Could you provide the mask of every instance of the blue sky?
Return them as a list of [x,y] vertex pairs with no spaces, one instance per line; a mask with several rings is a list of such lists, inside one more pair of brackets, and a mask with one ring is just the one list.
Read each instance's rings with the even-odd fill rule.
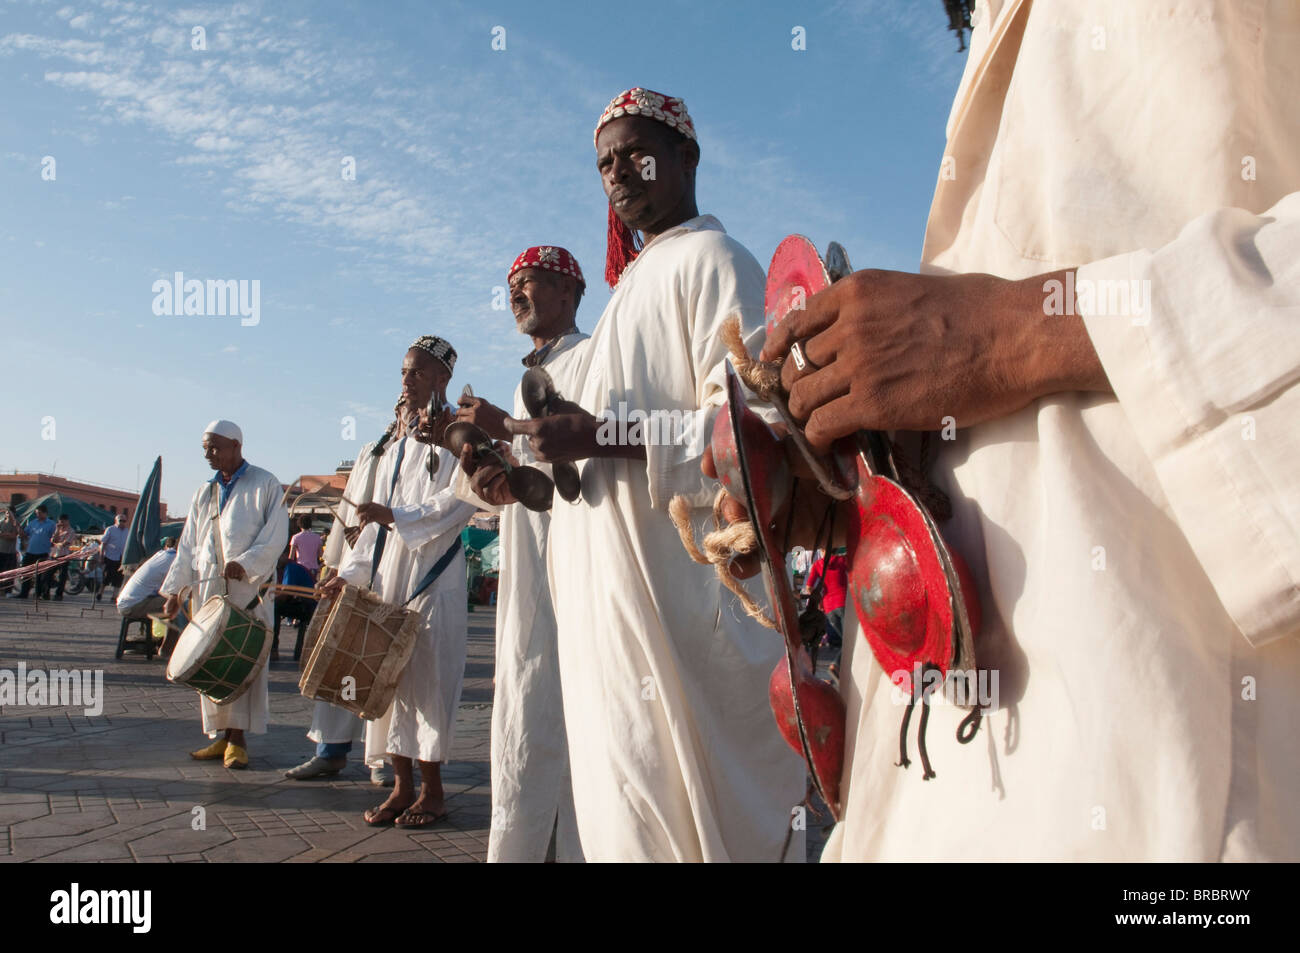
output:
[[[863,0],[857,3],[532,3],[382,2],[179,4],[14,1],[0,4],[0,304],[6,398],[0,411],[0,470],[38,470],[135,489],[158,453],[164,460],[163,497],[175,512],[210,473],[199,452],[203,425],[227,416],[244,427],[246,456],[287,482],[302,473],[326,473],[383,430],[398,392],[398,369],[407,344],[420,333],[441,333],[461,352],[450,394],[469,382],[477,394],[508,406],[528,343],[491,301],[515,255],[530,244],[561,244],[574,251],[589,280],[578,323],[590,331],[608,298],[603,272],[606,205],[596,171],[591,129],[610,97],[637,84],[685,98],[701,142],[698,202],[766,264],[780,238],[793,231],[845,244],[856,267],[915,268],[944,140],[943,127],[964,62],[939,0]],[[153,283],[179,271],[188,278],[260,281],[260,322],[245,327],[238,316],[155,316]],[[795,26],[806,31],[806,50],[790,48]],[[342,439],[346,416],[356,417],[356,441]],[[504,27],[505,50],[492,50],[495,27]],[[347,156],[355,158],[355,180],[340,174]],[[206,49],[193,49],[195,26],[203,27]]]

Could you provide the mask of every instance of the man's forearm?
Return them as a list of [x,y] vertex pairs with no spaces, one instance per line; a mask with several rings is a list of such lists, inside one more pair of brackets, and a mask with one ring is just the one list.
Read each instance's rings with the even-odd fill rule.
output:
[[1063,270],[1011,283],[1007,312],[1019,316],[1010,335],[1015,344],[1007,352],[1020,358],[1020,373],[1025,374],[1025,390],[1036,397],[1071,391],[1114,393],[1076,306],[1070,307],[1065,314],[1053,313],[1051,294],[1054,288],[1074,288],[1074,279],[1066,280],[1073,270]]
[[648,458],[643,443],[614,443],[602,445],[598,443],[590,456],[621,459],[631,459],[644,461]]

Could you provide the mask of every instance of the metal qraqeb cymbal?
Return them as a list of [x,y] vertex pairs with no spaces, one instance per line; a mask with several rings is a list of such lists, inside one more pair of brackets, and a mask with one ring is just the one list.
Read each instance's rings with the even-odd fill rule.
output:
[[495,449],[491,437],[479,427],[466,421],[459,421],[448,426],[444,438],[445,444],[452,453],[459,457],[465,446],[470,446],[472,455],[476,462],[494,460],[503,467],[509,488],[516,499],[528,509],[542,513],[550,509],[555,486],[551,479],[535,467],[511,465],[507,459]]
[[[521,383],[521,395],[526,410],[533,419],[551,416],[553,403],[561,399],[549,373],[540,367],[532,367],[524,372]],[[576,501],[581,493],[581,480],[576,465],[571,462],[552,463],[552,473],[555,487],[563,499],[571,503]]]
[[[836,442],[831,455],[840,485],[853,491],[856,505],[850,510],[848,549],[850,589],[864,637],[886,673],[905,672],[903,690],[912,691],[910,675],[916,662],[935,666],[944,674],[957,662],[974,667],[974,632],[981,614],[973,587],[963,584],[956,560],[924,506],[899,482],[886,434],[866,431]],[[769,334],[794,308],[853,271],[844,247],[832,241],[824,263],[812,242],[800,235],[790,235],[779,244],[769,268],[764,295]]]
[[851,274],[853,270],[846,251],[841,244],[832,240],[827,247],[825,262],[825,266],[829,279],[833,283]]
[[524,372],[521,383],[522,400],[527,411],[531,417],[537,418],[549,416],[551,402],[558,398],[558,393],[548,372],[540,367],[531,367]]
[[802,235],[793,234],[784,238],[775,251],[769,268],[765,289],[765,311],[767,332],[770,336],[777,325],[791,310],[801,310],[809,297],[830,285],[831,279],[821,258],[812,242]]
[[556,486],[551,478],[535,467],[527,466],[507,467],[507,482],[515,498],[528,509],[539,512],[544,512],[550,510]]
[[575,463],[570,462],[552,463],[552,473],[555,489],[563,499],[570,503],[574,502],[581,496],[581,479]]
[[491,438],[480,428],[473,424],[466,421],[459,421],[449,425],[444,434],[444,444],[455,456],[459,457],[463,451],[463,447],[467,444],[474,448],[472,452],[477,460],[483,455],[482,447],[491,447]]
[[780,732],[790,747],[805,758],[815,787],[837,820],[841,818],[840,785],[843,766],[846,717],[844,705],[837,690],[814,675],[808,654],[803,648],[793,593],[781,550],[776,541],[776,527],[791,492],[793,477],[778,439],[765,422],[748,409],[739,378],[729,364],[726,368],[727,404],[715,420],[711,444],[719,477],[730,494],[745,501],[758,541],[763,577],[777,627],[785,642],[786,654],[773,671],[769,684],[769,703]]

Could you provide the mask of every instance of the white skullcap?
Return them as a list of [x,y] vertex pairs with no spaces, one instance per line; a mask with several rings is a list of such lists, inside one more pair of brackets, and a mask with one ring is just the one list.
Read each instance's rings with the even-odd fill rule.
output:
[[232,440],[242,445],[243,438],[241,429],[234,423],[228,420],[222,419],[212,421],[205,429],[203,433],[218,435]]

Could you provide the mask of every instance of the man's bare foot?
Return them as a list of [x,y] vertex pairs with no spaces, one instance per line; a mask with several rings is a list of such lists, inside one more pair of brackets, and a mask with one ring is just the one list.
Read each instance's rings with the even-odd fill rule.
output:
[[396,792],[378,807],[368,809],[363,816],[365,823],[370,826],[388,826],[411,807],[412,802],[404,798],[399,799]]
[[413,827],[424,827],[439,823],[447,817],[447,813],[444,800],[431,797],[425,797],[422,790],[421,796],[396,818],[395,822],[396,826],[408,828]]

